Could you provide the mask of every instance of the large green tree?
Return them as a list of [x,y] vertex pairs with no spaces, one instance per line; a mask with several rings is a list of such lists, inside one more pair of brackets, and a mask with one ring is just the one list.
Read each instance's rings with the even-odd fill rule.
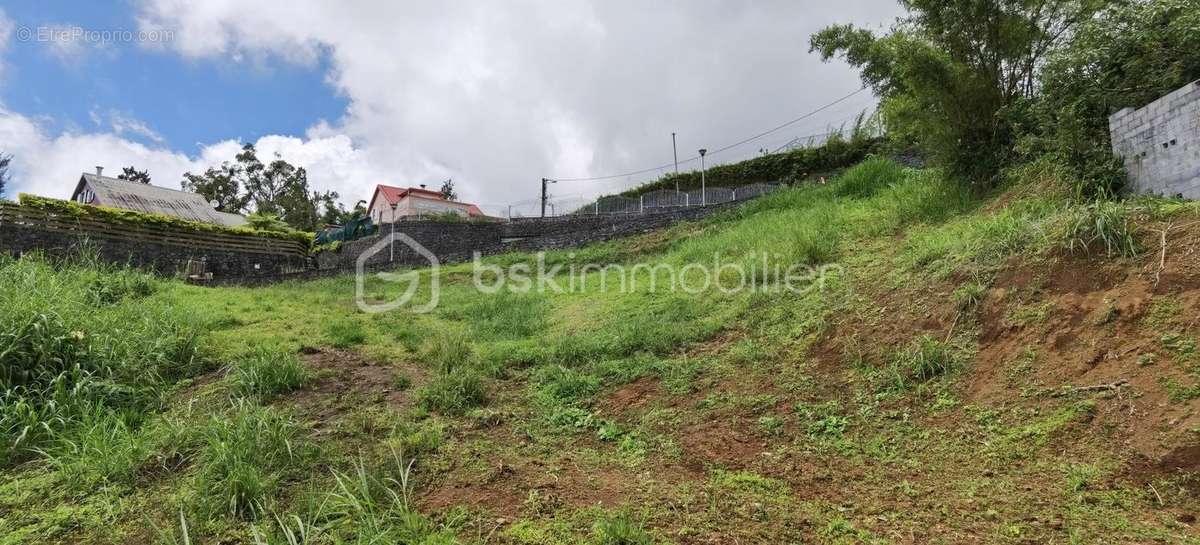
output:
[[241,213],[246,210],[249,198],[240,190],[241,168],[237,163],[224,162],[218,167],[211,167],[201,174],[185,173],[181,185],[184,190],[200,194],[217,204],[216,209],[227,213]]
[[862,80],[882,98],[881,110],[891,137],[920,144],[935,161],[978,185],[994,185],[1003,166],[1015,153],[1016,125],[1036,91],[1038,72],[1049,52],[1102,3],[1089,0],[901,0],[908,13],[884,36],[852,25],[834,25],[811,37],[811,48],[826,60],[839,57],[861,70]]
[[339,197],[333,192],[320,193],[310,190],[306,169],[291,164],[278,155],[267,165],[258,158],[254,144],[245,144],[232,163],[227,162],[218,167],[209,168],[203,175],[185,174],[183,184],[185,190],[197,192],[218,203],[218,210],[237,213],[252,212],[262,217],[275,217],[296,230],[315,231],[322,219],[321,208]]

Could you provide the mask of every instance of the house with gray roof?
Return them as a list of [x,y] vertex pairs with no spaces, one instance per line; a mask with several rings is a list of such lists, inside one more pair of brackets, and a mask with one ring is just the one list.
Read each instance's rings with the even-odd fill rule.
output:
[[80,203],[169,216],[187,220],[234,227],[245,225],[246,220],[243,216],[219,211],[200,194],[177,190],[104,176],[100,173],[102,169],[98,167],[96,173],[83,173],[70,200]]

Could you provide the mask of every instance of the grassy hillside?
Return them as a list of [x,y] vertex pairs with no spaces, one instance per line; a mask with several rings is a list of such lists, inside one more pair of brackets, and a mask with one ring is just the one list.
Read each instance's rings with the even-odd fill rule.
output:
[[[430,314],[358,312],[351,277],[252,289],[193,287],[89,263],[49,264],[34,258],[0,263],[0,350],[4,363],[0,424],[5,471],[0,478],[0,543],[333,543],[1200,543],[1200,360],[1195,345],[1200,294],[1200,207],[1157,199],[1075,205],[1059,194],[1056,173],[1032,166],[1014,174],[1005,190],[983,199],[934,170],[912,171],[871,158],[831,183],[775,193],[699,223],[546,256],[563,291],[479,293],[469,264],[440,269],[439,306]],[[623,291],[594,274],[570,287],[568,267],[595,264],[678,266],[712,261],[742,265],[759,286],[778,288],[787,278],[776,265],[809,264],[824,274],[806,290],[651,290],[651,267],[636,269],[636,288]],[[406,287],[374,278],[365,285],[370,301],[387,301]],[[498,267],[538,266],[535,256],[514,253],[486,261]],[[431,297],[428,270],[417,299]],[[732,269],[721,269],[721,281],[740,281]]]

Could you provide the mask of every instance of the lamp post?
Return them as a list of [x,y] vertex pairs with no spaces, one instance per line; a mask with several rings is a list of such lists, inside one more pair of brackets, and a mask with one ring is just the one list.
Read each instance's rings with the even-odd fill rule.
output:
[[547,184],[552,183],[557,183],[557,181],[545,178],[542,178],[541,193],[541,217],[544,218],[546,217],[546,209],[548,196],[547,195]]
[[676,133],[672,131],[673,158],[674,156],[674,171],[676,175],[675,187],[677,193],[679,192],[678,169],[677,147],[676,144]]
[[698,152],[702,161],[702,179],[701,177],[702,185],[702,200],[701,204],[706,206],[706,177],[705,156],[708,149],[699,149]]
[[393,203],[390,205],[391,209],[391,237],[389,241],[390,257],[390,262],[394,262],[394,244],[395,222],[395,216],[398,203]]

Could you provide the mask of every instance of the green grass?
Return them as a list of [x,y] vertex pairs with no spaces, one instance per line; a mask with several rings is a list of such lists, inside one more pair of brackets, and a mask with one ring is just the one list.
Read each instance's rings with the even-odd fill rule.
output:
[[598,545],[651,545],[655,543],[652,537],[643,529],[642,525],[635,521],[628,512],[622,512],[602,519],[596,522],[593,531],[593,544]]
[[239,401],[234,404],[227,414],[216,414],[203,422],[198,434],[198,448],[195,454],[197,473],[192,487],[199,510],[210,515],[226,514],[245,518],[256,518],[266,513],[286,470],[292,469],[305,455],[307,450],[298,441],[302,429],[285,415],[273,409]]
[[1134,229],[1130,220],[1128,209],[1120,204],[1111,202],[1098,202],[1074,208],[1067,214],[1063,229],[1064,246],[1071,252],[1088,254],[1103,251],[1104,255],[1130,257],[1137,255],[1140,249],[1134,234]]
[[258,396],[267,399],[299,388],[312,379],[312,373],[306,369],[295,354],[269,349],[263,349],[237,362],[232,377],[235,392],[245,396]]
[[425,409],[451,415],[463,415],[470,409],[483,405],[488,399],[483,377],[476,371],[472,369],[463,369],[437,375],[434,379],[417,391],[417,398],[420,405]]
[[[998,542],[1105,539],[1171,542],[1178,530],[1157,523],[1143,490],[1121,503],[1107,500],[1109,459],[1078,459],[1078,450],[1109,441],[1107,428],[1087,437],[1070,431],[1098,411],[1083,398],[1063,404],[1034,394],[1033,355],[1015,378],[1031,384],[1006,405],[977,406],[963,387],[995,274],[1016,260],[1052,259],[1074,250],[1100,259],[1127,256],[1134,212],[1146,202],[1077,205],[1047,194],[1016,191],[999,207],[936,170],[912,170],[875,157],[826,184],[787,189],[666,232],[546,254],[547,264],[648,264],[630,274],[636,285],[622,291],[594,275],[565,293],[478,293],[467,264],[442,267],[441,305],[432,313],[362,314],[355,307],[353,279],[341,277],[255,288],[200,288],[85,261],[0,260],[0,352],[17,364],[0,367],[0,428],[6,472],[0,486],[0,545],[40,541],[118,542],[144,540],[151,521],[165,541],[218,542],[283,543],[630,543],[726,541],[883,543],[886,535],[923,536],[936,520],[952,520],[946,531]],[[821,289],[800,293],[651,290],[657,266],[715,262],[745,265],[755,283],[778,288],[787,276],[776,264],[835,265]],[[327,347],[342,351],[323,356],[360,357],[399,372],[329,392],[323,386],[285,397],[317,376],[296,355]],[[960,318],[949,341],[941,331],[892,346],[852,331],[886,325],[897,310],[921,316],[927,302]],[[1181,322],[1187,312],[1158,301],[1146,321],[1180,333],[1162,338],[1163,363],[1193,365],[1196,344]],[[473,504],[420,514],[421,496],[477,486],[483,502],[517,497],[516,519]],[[1037,294],[1020,292],[1007,319],[1032,326],[1054,315]],[[365,285],[369,297],[388,300],[405,287],[370,278]],[[638,510],[584,506],[593,490]],[[1193,381],[1164,385],[1179,404],[1195,398]],[[1064,531],[1021,523],[1065,511]],[[497,266],[537,263],[531,254],[510,254],[487,259]],[[846,362],[827,357],[829,334],[846,347]],[[1020,488],[1049,475],[1055,494]],[[970,499],[970,516],[948,519],[944,515]],[[822,483],[840,481],[845,491],[826,495]],[[1167,502],[1190,495],[1161,487]],[[717,278],[726,284],[741,280],[727,269]],[[915,476],[911,468],[926,468],[936,479]]]
[[366,328],[357,320],[352,318],[342,318],[329,322],[326,326],[326,334],[329,343],[333,348],[342,349],[350,348],[361,344],[365,342],[367,338]]
[[32,456],[36,449],[82,425],[98,413],[121,411],[129,417],[129,424],[136,427],[141,414],[155,410],[174,381],[200,372],[207,364],[201,356],[198,337],[205,326],[201,318],[162,299],[150,297],[161,283],[143,274],[97,264],[85,254],[75,260],[53,263],[32,255],[17,261],[0,256],[0,333],[0,442],[0,466]]
[[882,190],[902,180],[905,175],[903,167],[894,162],[884,158],[872,157],[849,169],[841,176],[837,178],[834,184],[835,192],[838,196],[860,198],[870,197]]

